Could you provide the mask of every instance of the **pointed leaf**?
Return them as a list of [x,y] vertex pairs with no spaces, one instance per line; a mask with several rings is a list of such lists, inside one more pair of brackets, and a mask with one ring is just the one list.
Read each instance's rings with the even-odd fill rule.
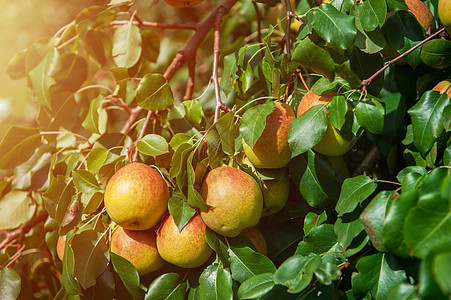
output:
[[232,247],[228,249],[228,250],[231,267],[232,278],[237,281],[241,283],[254,276],[260,274],[269,272],[273,274],[276,270],[276,268],[272,261],[267,257],[261,254],[254,251],[248,247],[239,248],[237,247]]
[[338,202],[336,206],[336,210],[340,216],[346,213],[351,212],[361,203],[374,192],[377,186],[373,179],[365,175],[361,175],[359,176],[345,179],[343,183],[342,188]]
[[126,289],[132,298],[133,299],[142,299],[144,293],[140,286],[140,278],[138,272],[131,262],[124,258],[110,251],[111,260],[114,270],[118,274]]
[[92,173],[86,170],[75,170],[72,172],[75,186],[79,189],[82,193],[93,194],[97,192],[101,192],[102,190],[99,185],[96,178],[95,177]]
[[0,272],[0,298],[5,299],[17,299],[19,295],[21,288],[21,279],[19,275],[13,269],[7,268],[3,268]]
[[385,21],[387,12],[387,6],[385,0],[367,0],[360,4],[359,13],[359,18],[362,26],[365,31],[372,31],[378,27],[381,28]]
[[179,191],[175,191],[177,192],[172,193],[171,197],[168,203],[168,209],[170,213],[173,217],[175,222],[180,232],[183,228],[194,215],[196,212],[186,201],[184,194]]
[[113,59],[117,66],[122,67],[130,68],[134,66],[138,61],[141,55],[142,49],[141,47],[142,43],[142,39],[139,27],[130,22],[129,24],[123,25],[116,29],[113,39],[114,44],[113,45],[112,53]]
[[56,48],[51,48],[48,53],[44,56],[37,66],[28,73],[33,91],[39,99],[39,103],[43,106],[49,108],[51,107],[50,91],[50,87],[56,82],[52,76],[58,64],[59,54]]
[[62,222],[66,213],[68,207],[72,200],[72,198],[75,194],[75,190],[74,186],[73,181],[66,182],[65,177],[61,175],[57,175],[51,182],[49,187],[43,195],[45,202],[45,207],[50,217],[60,223]]
[[263,273],[252,277],[243,282],[240,286],[238,290],[238,295],[240,299],[259,299],[265,295],[273,288],[275,284],[273,279],[274,273]]
[[168,108],[172,105],[173,101],[173,95],[170,87],[166,79],[160,74],[147,74],[139,83],[136,96],[138,101],[138,105],[143,108],[150,111],[155,111],[164,110]]
[[165,138],[160,135],[154,134],[148,134],[138,141],[136,145],[138,151],[146,155],[151,156],[157,156],[166,153],[168,153],[168,144]]
[[91,100],[88,113],[85,119],[82,124],[83,127],[93,133],[102,134],[104,133],[104,128],[105,127],[100,124],[101,119],[100,118],[100,110],[102,105],[103,97],[104,96],[100,95],[99,96],[92,100]]
[[32,199],[27,191],[12,190],[5,195],[0,199],[0,215],[2,216],[0,219],[0,230],[14,229],[28,222],[32,218],[36,211],[36,202]]
[[21,127],[15,126],[11,126],[5,134],[0,144],[0,169],[6,169],[13,168],[18,165],[26,161],[35,151],[41,143],[41,137],[38,129],[34,128]]
[[255,106],[249,109],[243,114],[239,130],[245,142],[252,147],[257,141],[261,135],[266,125],[266,118],[274,109],[275,104],[272,100],[264,104]]
[[145,297],[145,300],[178,299],[185,299],[185,289],[180,289],[181,283],[181,278],[179,274],[175,273],[166,273],[156,278],[149,286],[148,291]]
[[222,300],[233,299],[232,278],[228,270],[223,268],[221,264],[213,263],[204,270],[199,278],[199,287],[200,299]]
[[375,99],[369,98],[364,101],[360,101],[355,108],[355,115],[359,124],[370,132],[376,134],[381,134],[384,126],[385,109],[381,103]]

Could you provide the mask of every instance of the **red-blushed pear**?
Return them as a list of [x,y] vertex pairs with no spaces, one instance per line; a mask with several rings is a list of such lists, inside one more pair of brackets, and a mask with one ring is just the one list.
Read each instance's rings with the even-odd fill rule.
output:
[[210,209],[201,211],[202,218],[206,225],[214,231],[222,235],[229,237],[234,237],[240,234],[243,229],[254,226],[259,222],[262,212],[263,206],[263,195],[259,185],[253,177],[245,172],[235,168],[227,166],[221,166],[210,171],[202,183],[201,194],[206,204],[210,206]]
[[294,112],[288,104],[276,101],[274,109],[266,118],[266,125],[261,135],[253,147],[249,146],[243,139],[243,148],[246,155],[252,164],[257,168],[282,168],[290,162],[292,153],[288,143],[288,132],[291,121],[295,119]]
[[427,31],[428,29],[435,30],[436,26],[435,25],[435,21],[434,17],[429,9],[425,3],[420,0],[405,0],[406,5],[408,6],[409,10],[415,17],[422,27]]
[[147,165],[140,163],[131,163],[118,170],[111,178],[107,184],[104,196],[104,204],[110,218],[120,226],[132,230],[146,230],[156,225],[167,210],[169,195],[169,190],[167,184],[158,171]]
[[171,6],[178,8],[188,7],[196,5],[202,2],[204,0],[164,0],[165,2]]
[[432,90],[440,92],[440,94],[444,94],[445,92],[451,99],[451,80],[444,80],[435,85],[434,88]]
[[248,238],[252,243],[254,246],[256,251],[264,255],[267,255],[267,244],[265,239],[263,235],[260,230],[256,227],[250,227],[243,230],[241,234]]
[[162,258],[166,261],[177,266],[185,268],[195,268],[205,263],[209,258],[213,252],[207,243],[205,233],[206,227],[200,216],[200,215],[195,214],[180,232],[174,221],[173,217],[170,215],[164,220],[157,234],[157,248]]
[[[344,138],[336,128],[334,128],[328,121],[328,126],[325,133],[323,137],[312,149],[324,155],[329,156],[340,156],[344,154],[349,151],[352,147],[354,141],[349,141]],[[298,117],[300,116],[313,106],[320,104],[327,105],[332,99],[335,93],[331,92],[328,92],[321,95],[317,95],[311,91],[308,91],[301,100],[298,108],[297,113]]]
[[110,246],[111,252],[121,256],[131,262],[137,270],[140,275],[142,276],[160,269],[165,263],[158,253],[156,242],[156,232],[152,229],[139,231],[135,230],[128,230],[118,226],[114,231],[111,237],[111,244]]
[[451,34],[451,1],[447,0],[439,0],[438,3],[438,14],[440,21],[443,25],[448,33]]
[[64,236],[59,236],[58,240],[57,241],[57,246],[56,250],[58,258],[62,261],[64,256],[65,248],[65,241],[66,237]]

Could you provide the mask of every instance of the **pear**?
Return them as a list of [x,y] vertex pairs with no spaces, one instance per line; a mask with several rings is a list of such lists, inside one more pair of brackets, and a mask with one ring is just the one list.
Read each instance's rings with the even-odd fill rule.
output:
[[287,202],[289,194],[290,188],[290,179],[286,170],[284,176],[280,179],[270,179],[263,180],[262,186],[264,201],[264,207],[263,216],[266,216],[274,214],[280,211],[284,207]]
[[278,168],[282,168],[290,162],[292,153],[288,143],[288,132],[291,121],[295,119],[294,112],[288,104],[281,102],[275,102],[274,110],[266,117],[266,125],[260,137],[252,147],[243,140],[243,148],[246,155],[252,164],[257,168],[268,168],[273,169]]
[[438,3],[438,14],[440,21],[443,25],[448,33],[451,34],[451,2],[448,0],[439,0]]
[[[346,140],[337,129],[332,126],[329,121],[325,134],[322,139],[312,149],[324,155],[329,156],[340,156],[344,154],[350,150],[355,142]],[[297,114],[299,116],[306,112],[310,107],[320,104],[324,104],[327,105],[332,99],[335,93],[331,92],[328,92],[321,95],[317,95],[311,91],[308,91],[301,100],[301,101],[298,107]]]
[[263,195],[259,185],[253,177],[245,172],[235,168],[227,166],[222,166],[210,171],[202,183],[201,194],[206,204],[210,206],[210,209],[201,211],[202,218],[206,225],[214,231],[222,235],[229,237],[234,237],[240,234],[243,229],[254,226],[259,222],[262,212],[263,206]]
[[165,263],[163,259],[159,255],[156,244],[156,232],[152,229],[142,231],[128,230],[122,227],[118,226],[114,231],[111,237],[111,243],[110,248],[112,252],[123,257],[132,263],[141,276],[160,269]]
[[157,235],[157,248],[162,258],[166,261],[177,266],[185,268],[195,268],[205,263],[209,258],[213,252],[207,243],[205,233],[206,226],[199,215],[195,215],[183,228],[180,232],[172,217],[170,214],[164,221]]
[[146,230],[156,225],[160,220],[167,210],[169,195],[169,190],[167,184],[158,171],[147,165],[140,163],[132,163],[123,167],[116,172],[107,183],[104,196],[104,204],[110,218],[120,226],[132,230]]

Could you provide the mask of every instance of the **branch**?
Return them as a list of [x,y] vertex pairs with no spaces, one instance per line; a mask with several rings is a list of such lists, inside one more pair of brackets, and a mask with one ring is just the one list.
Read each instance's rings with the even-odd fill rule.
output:
[[188,61],[188,67],[189,75],[187,84],[184,97],[183,96],[183,101],[192,99],[194,88],[195,83],[196,67],[196,62],[195,58],[192,58],[192,59]]
[[286,26],[285,33],[282,40],[286,48],[286,53],[289,54],[291,53],[291,41],[290,36],[291,26],[292,10],[290,2],[290,0],[285,0],[286,12]]
[[383,158],[382,154],[377,147],[378,146],[373,146],[364,158],[358,167],[354,170],[353,175],[354,176],[356,176],[364,174],[369,175],[373,172],[374,168],[379,161]]
[[385,63],[384,67],[383,67],[367,79],[363,80],[360,85],[361,88],[362,86],[362,90],[363,94],[366,90],[366,88],[372,81],[372,80],[382,73],[390,66],[402,58],[408,55],[428,41],[434,38],[439,35],[445,31],[445,28],[442,28],[430,36],[414,46],[405,52],[393,59]]
[[[135,25],[147,27],[151,27],[165,29],[180,29],[193,30],[197,30],[197,29],[199,25],[197,24],[169,24],[153,22],[143,21],[133,21],[132,23]],[[112,21],[109,26],[122,25],[126,25],[130,23],[130,21],[126,20],[121,20],[117,21]]]

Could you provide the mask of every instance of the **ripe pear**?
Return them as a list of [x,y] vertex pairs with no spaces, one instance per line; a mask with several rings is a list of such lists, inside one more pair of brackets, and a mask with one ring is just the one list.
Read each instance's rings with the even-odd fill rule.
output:
[[111,178],[107,184],[104,196],[104,201],[105,207],[110,218],[120,226],[132,230],[146,230],[156,225],[167,210],[169,195],[169,190],[167,184],[158,171],[147,165],[140,163],[131,163],[118,170]]
[[[349,151],[352,147],[354,141],[349,141],[344,138],[337,129],[332,126],[329,121],[325,134],[322,139],[312,149],[324,155],[329,156],[340,156],[344,154]],[[310,107],[320,104],[324,104],[326,105],[331,101],[334,94],[333,92],[328,92],[321,95],[317,95],[311,91],[308,91],[301,100],[301,101],[298,107],[297,114],[299,116],[306,112]]]
[[214,231],[222,235],[229,237],[234,237],[240,234],[243,229],[254,226],[259,222],[262,212],[263,206],[263,195],[259,185],[253,177],[245,172],[235,168],[227,166],[221,166],[209,172],[203,182],[201,189],[201,194],[206,204],[210,206],[210,209],[201,211],[201,216],[206,225]]
[[164,0],[166,3],[173,7],[180,8],[186,7],[190,7],[198,4],[202,2],[204,0]]
[[156,232],[152,229],[140,231],[134,230],[128,230],[122,227],[118,226],[114,231],[111,237],[111,243],[110,248],[112,252],[123,257],[132,263],[140,275],[142,276],[154,271],[159,270],[165,263],[163,259],[159,255],[156,244]]
[[451,80],[444,80],[440,82],[432,89],[432,90],[440,92],[440,94],[444,94],[445,92],[451,99]]
[[213,252],[207,243],[205,233],[206,227],[201,218],[200,215],[196,215],[185,225],[181,231],[177,227],[172,216],[170,214],[164,221],[157,235],[157,244],[158,250],[162,258],[166,261],[177,266],[185,268],[195,268],[205,263],[209,258]]
[[290,178],[285,170],[283,178],[280,179],[264,180],[262,186],[264,202],[264,210],[262,215],[266,216],[274,214],[280,211],[284,207],[287,202],[289,194],[290,188]]
[[429,9],[425,3],[420,0],[405,0],[406,5],[408,6],[409,10],[415,17],[423,28],[427,31],[428,29],[435,30],[435,21],[434,17]]
[[59,237],[57,241],[57,245],[56,250],[58,258],[62,261],[64,256],[65,248],[65,244],[66,236],[59,236]]
[[447,0],[439,0],[438,3],[438,13],[440,21],[443,25],[448,33],[451,34],[451,1]]
[[282,168],[290,162],[292,153],[288,143],[288,131],[291,121],[295,119],[294,112],[288,104],[280,102],[275,102],[274,110],[266,117],[266,125],[261,135],[253,147],[249,146],[243,139],[243,148],[246,155],[252,164],[257,168],[268,168],[273,169],[278,168]]
[[252,243],[254,246],[256,251],[264,255],[267,255],[267,244],[265,239],[263,235],[260,230],[256,227],[250,227],[243,230],[241,234],[248,238]]

